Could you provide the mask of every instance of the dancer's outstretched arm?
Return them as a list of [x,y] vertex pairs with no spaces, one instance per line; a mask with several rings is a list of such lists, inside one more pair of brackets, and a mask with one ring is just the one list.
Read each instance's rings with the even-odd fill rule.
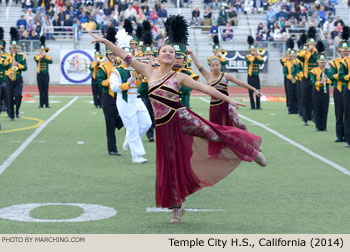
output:
[[225,73],[226,78],[230,81],[233,82],[242,87],[250,90],[253,91],[256,96],[260,96],[262,93],[261,91],[256,89],[247,83],[243,82],[236,78],[232,75],[227,73]]
[[200,63],[199,61],[192,51],[188,49],[186,49],[187,55],[188,53],[191,57],[191,58],[195,64],[197,68],[203,76],[205,78],[206,82],[208,82],[212,79],[211,78],[210,72],[209,72],[206,70],[204,68]]
[[[128,55],[125,51],[108,40],[104,38],[100,37],[89,32],[89,34],[95,39],[91,42],[94,43],[102,43],[106,45],[106,47],[110,49],[114,54],[118,56],[122,59],[124,60]],[[143,63],[133,58],[132,62],[125,62],[131,65],[136,71],[136,72],[140,73],[146,77],[148,80],[152,75],[154,69],[153,67],[145,63]]]
[[246,105],[242,103],[236,101],[218,91],[214,88],[208,85],[205,85],[192,79],[188,76],[182,73],[178,73],[177,80],[179,84],[198,91],[208,94],[208,95],[224,101],[235,106],[243,106],[245,107]]

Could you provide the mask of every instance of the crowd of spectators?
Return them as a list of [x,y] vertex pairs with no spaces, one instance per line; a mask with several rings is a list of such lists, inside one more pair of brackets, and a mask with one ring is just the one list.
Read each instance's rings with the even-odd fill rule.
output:
[[[257,28],[256,41],[286,41],[287,27],[296,31],[306,30],[312,26],[320,28],[331,45],[340,35],[344,22],[336,14],[335,6],[339,3],[335,0],[229,0],[203,0],[203,10],[197,5],[193,7],[191,24],[197,26],[206,26],[210,34],[216,44],[219,34],[222,41],[232,41],[234,36],[234,26],[238,25],[238,15],[243,13],[249,15],[250,13],[265,12],[266,18],[266,23],[260,23]],[[22,0],[22,8],[26,11],[17,22],[17,26],[20,32],[21,39],[37,39],[42,33],[49,39],[53,39],[58,35],[75,27],[78,32],[78,39],[80,39],[82,31],[99,30],[104,34],[108,26],[120,27],[125,19],[131,20],[136,26],[146,20],[152,21],[154,39],[163,37],[159,28],[165,21],[168,16],[164,3],[170,0]],[[190,5],[192,0],[179,0],[180,6]],[[171,0],[176,6],[177,0]],[[213,10],[216,10],[214,15]]]
[[256,39],[259,41],[286,41],[287,37],[287,29],[292,32],[299,33],[307,30],[311,27],[319,28],[322,32],[324,36],[328,41],[328,44],[336,44],[345,22],[336,15],[336,10],[335,6],[338,4],[338,0],[322,0],[324,1],[305,0],[301,1],[297,0],[272,0],[266,7],[266,24],[260,23],[257,29]]

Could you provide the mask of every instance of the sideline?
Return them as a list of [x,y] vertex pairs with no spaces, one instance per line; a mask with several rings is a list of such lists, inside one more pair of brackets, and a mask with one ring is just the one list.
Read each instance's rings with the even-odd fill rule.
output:
[[61,113],[78,99],[78,97],[76,97],[73,99],[63,107],[60,109],[47,120],[28,137],[18,148],[14,153],[12,153],[10,157],[6,160],[4,162],[0,167],[0,175],[5,171],[7,167],[11,165],[12,163],[25,149],[43,129]]
[[[291,144],[305,152],[310,155],[329,165],[338,170],[346,175],[350,176],[350,171],[339,165],[333,162],[314,152],[302,145],[285,136],[263,124],[253,120],[240,114],[239,115],[240,117],[256,125],[261,127],[267,131],[271,133],[285,141]],[[199,99],[208,103],[210,103],[210,101],[205,99],[206,98],[198,97]]]

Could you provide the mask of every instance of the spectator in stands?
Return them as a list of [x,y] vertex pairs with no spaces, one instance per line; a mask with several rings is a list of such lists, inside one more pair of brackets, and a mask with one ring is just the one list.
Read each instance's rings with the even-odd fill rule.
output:
[[59,20],[62,24],[63,23],[65,19],[66,11],[66,7],[65,6],[61,8],[58,14]]
[[274,21],[276,17],[276,14],[272,7],[270,6],[267,11],[266,14],[266,21],[269,22],[271,16],[272,18],[273,16]]
[[140,9],[137,1],[133,1],[132,4],[132,9],[133,7],[138,15],[139,13],[139,11]]
[[[20,36],[20,40],[28,40],[29,38],[29,34],[27,30],[23,31],[23,32]],[[29,51],[27,49],[24,51]]]
[[81,6],[82,8],[82,0],[74,0],[74,4],[73,5],[74,9],[80,9]]
[[84,3],[85,6],[93,6],[94,5],[94,1],[92,0],[85,0]]
[[52,39],[53,33],[54,31],[53,26],[50,21],[49,19],[45,19],[44,25],[43,28],[43,33],[45,37],[49,40]]
[[313,17],[316,12],[315,5],[313,4],[311,4],[310,7],[307,12],[307,16],[309,17]]
[[100,26],[103,26],[103,22],[105,17],[103,10],[100,9],[97,14],[95,19],[96,23]]
[[198,26],[200,25],[200,11],[198,5],[195,5],[195,7],[193,11],[192,12],[192,24]]
[[127,9],[128,9],[128,4],[124,1],[126,0],[120,0],[119,7],[119,12],[124,11]]
[[222,6],[220,11],[219,13],[218,22],[219,26],[222,26],[226,24],[227,22],[227,14],[224,6]]
[[284,20],[288,19],[288,15],[283,6],[281,6],[280,10],[276,15],[276,20],[280,20],[282,18],[286,19]]
[[30,32],[29,39],[30,40],[39,40],[39,37],[35,30],[34,29]]
[[136,21],[138,24],[142,24],[143,21],[147,20],[147,16],[145,15],[144,14],[142,10],[140,11],[139,12],[136,17]]
[[73,26],[77,31],[77,39],[79,40],[81,39],[82,31],[82,27],[79,19],[77,17],[75,20],[75,24],[74,22]]
[[125,10],[124,15],[125,19],[129,19],[133,21],[136,21],[137,12],[136,11],[134,8],[133,9],[131,4],[129,4],[127,9]]
[[212,0],[203,0],[203,6],[205,10],[208,6],[211,8],[212,8]]
[[327,35],[331,33],[331,31],[333,31],[334,30],[333,17],[329,17],[328,20],[325,21],[322,28],[324,34],[328,34]]
[[231,24],[231,26],[237,26],[238,24],[238,16],[236,11],[235,10],[234,6],[232,5],[230,8],[230,10],[227,15],[228,22],[232,23]]
[[25,10],[29,10],[30,8],[34,8],[34,4],[32,0],[23,0],[24,2],[24,4]]
[[25,18],[29,24],[30,19],[32,22],[34,19],[34,15],[31,8],[29,8],[26,13],[25,16]]
[[318,24],[315,18],[314,17],[310,18],[310,19],[308,23],[309,28],[310,27],[314,27],[317,28],[318,26]]
[[159,9],[160,11],[161,5],[161,4],[159,0],[157,0],[157,1],[154,6],[156,11],[157,11],[158,14]]
[[208,5],[207,5],[204,13],[203,18],[211,19],[212,18],[212,14],[211,7]]
[[213,24],[210,29],[209,34],[211,35],[213,39],[213,43],[216,44],[216,41],[218,41],[218,37],[219,29],[217,21],[214,21]]
[[22,24],[26,30],[27,26],[27,22],[23,14],[22,16],[21,14],[20,19],[18,19],[16,25],[18,29],[19,29]]
[[150,9],[148,5],[147,1],[144,1],[141,7],[141,9],[145,16],[146,15],[148,17],[149,17],[150,11]]
[[95,0],[96,4],[95,5],[97,9],[102,9],[105,3],[105,0]]
[[108,4],[109,3],[105,3],[104,5],[103,12],[105,16],[110,16],[111,14],[111,10]]
[[245,14],[249,14],[253,12],[254,4],[253,0],[245,0],[244,7],[244,12]]
[[227,22],[226,27],[223,29],[222,34],[222,39],[223,41],[230,40],[232,43],[233,39],[233,29],[231,27],[231,23],[229,22]]
[[307,20],[307,12],[305,7],[303,6],[301,6],[300,9],[299,15],[299,19],[297,20],[304,20],[302,19]]
[[[62,30],[60,28],[56,28],[62,26],[60,20],[59,22],[59,18],[57,14],[54,14],[54,18],[52,22],[52,24],[54,28],[54,32],[56,32],[56,31],[58,32]],[[58,33],[54,33],[54,36],[58,35]]]
[[114,11],[114,9],[111,13],[110,17],[112,17],[117,23],[119,19],[119,13]]
[[20,25],[19,29],[18,30],[20,38],[24,32],[25,31],[27,30],[25,29],[24,25]]
[[55,14],[54,10],[54,6],[50,5],[49,10],[48,9],[47,14],[50,18],[51,19],[53,19],[54,14]]
[[335,27],[338,26],[338,23],[342,24],[341,25],[342,28],[344,25],[344,21],[342,19],[341,20],[339,16],[337,16],[335,22],[334,20],[334,25]]
[[158,12],[158,17],[163,24],[166,20],[168,16],[167,11],[165,8],[164,4],[161,4],[161,6]]
[[275,21],[273,16],[270,16],[270,18],[267,24],[267,31],[268,37],[272,37],[273,30]]
[[88,22],[88,16],[86,12],[85,11],[84,9],[82,12],[82,14],[80,20],[81,24]]
[[117,18],[116,20],[113,16],[110,16],[108,20],[114,27],[118,27],[119,25],[118,20],[117,22]]

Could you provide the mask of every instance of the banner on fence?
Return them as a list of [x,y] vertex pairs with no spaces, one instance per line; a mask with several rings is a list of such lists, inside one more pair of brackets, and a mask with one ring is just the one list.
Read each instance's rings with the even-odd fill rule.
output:
[[[248,51],[227,51],[227,55],[226,58],[229,64],[225,65],[225,69],[229,72],[247,72],[248,70],[248,66],[246,62],[245,57],[250,52]],[[267,71],[267,67],[268,53],[267,51],[263,51],[260,55],[263,59],[265,63],[261,65],[260,66],[259,68],[260,72],[266,73]]]
[[61,49],[60,52],[60,84],[72,84],[79,85],[86,84],[91,84],[91,72],[89,69],[90,62],[92,62],[94,57],[94,50],[81,50]]

